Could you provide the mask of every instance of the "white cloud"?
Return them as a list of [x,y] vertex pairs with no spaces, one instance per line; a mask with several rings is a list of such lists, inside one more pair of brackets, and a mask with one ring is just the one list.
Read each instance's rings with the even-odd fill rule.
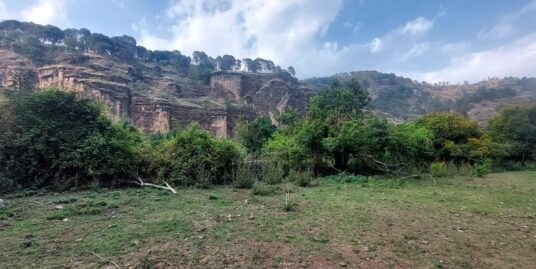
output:
[[376,53],[380,51],[382,46],[382,42],[380,38],[376,37],[377,38],[374,38],[370,44],[370,50],[372,53]]
[[68,20],[66,5],[67,0],[37,0],[31,5],[25,9],[20,12],[20,18],[25,21],[30,21],[36,23],[45,25],[48,24],[52,24],[58,26],[64,26],[67,24]]
[[249,1],[229,0],[204,1],[184,0],[172,4],[166,12],[166,20],[171,21],[171,36],[163,38],[154,36],[147,27],[139,26],[141,35],[140,44],[152,49],[177,49],[184,53],[189,54],[196,50],[201,50],[212,56],[227,54],[231,54],[237,57],[260,57],[270,59],[283,66],[291,65],[298,66],[302,63],[308,61],[303,57],[313,57],[320,50],[333,50],[333,46],[325,47],[325,42],[320,39],[334,20],[342,7],[342,0],[331,1],[315,0],[291,0],[273,1],[253,0]]
[[0,0],[0,20],[13,19],[24,21],[32,22],[45,25],[50,24],[64,27],[68,25],[68,21],[67,0],[36,0],[34,1],[24,9],[16,11],[10,10],[6,7],[4,1]]
[[475,82],[490,77],[519,76],[536,76],[536,32],[534,32],[536,4],[535,0],[519,10],[510,14],[500,17],[496,24],[482,30],[475,39],[451,43],[442,44],[439,51],[450,59],[446,64],[430,71],[426,70],[419,72],[405,71],[404,75],[430,82],[449,81],[453,83],[465,81]]
[[491,77],[518,76],[534,76],[536,68],[536,34],[532,34],[516,40],[508,44],[500,46],[496,48],[476,52],[466,55],[454,58],[448,67],[432,72],[409,74],[412,76],[429,82],[446,81],[456,82],[469,81],[474,82]]
[[455,42],[443,44],[441,47],[442,51],[446,53],[458,53],[465,52],[470,49],[471,45],[471,43],[467,41],[462,41],[458,42]]
[[427,52],[430,48],[430,43],[426,42],[421,43],[417,44],[411,48],[408,52],[402,55],[399,59],[401,62],[405,62],[414,58],[416,58],[422,55]]
[[7,8],[3,0],[0,0],[0,20],[12,19],[13,18],[11,13]]
[[523,31],[524,29],[529,28],[533,29],[536,22],[536,16],[533,15],[536,13],[536,0],[534,0],[528,4],[521,9],[516,12],[500,17],[497,24],[490,28],[483,29],[478,35],[479,38],[485,40],[491,40],[510,39],[518,33]]
[[401,29],[401,33],[405,34],[409,33],[410,34],[419,34],[424,33],[428,31],[433,28],[434,21],[432,21],[422,17],[419,17],[414,20],[409,22]]

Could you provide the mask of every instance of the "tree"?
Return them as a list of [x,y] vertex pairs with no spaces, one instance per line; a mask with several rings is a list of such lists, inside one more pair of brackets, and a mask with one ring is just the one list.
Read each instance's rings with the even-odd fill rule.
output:
[[490,120],[489,124],[488,131],[493,140],[497,142],[509,145],[507,160],[517,161],[524,164],[529,161],[536,161],[536,105],[518,105],[505,108],[497,115]]
[[194,51],[192,57],[192,64],[196,65],[203,68],[214,69],[214,65],[212,59],[209,57],[203,52],[198,51]]
[[50,90],[37,93],[17,103],[14,107],[15,123],[11,131],[10,139],[1,141],[0,164],[0,172],[13,181],[21,188],[47,188],[61,190],[87,186],[92,183],[96,183],[106,186],[115,186],[134,178],[138,160],[136,149],[140,143],[139,134],[136,130],[125,125],[114,125],[104,116],[101,108],[88,99],[77,99],[75,94],[54,90]]
[[253,65],[252,72],[272,73],[275,73],[276,67],[275,69],[275,65],[272,61],[260,58],[256,58],[253,62]]
[[29,70],[19,69],[12,69],[7,72],[8,77],[11,82],[12,86],[17,90],[17,101],[20,101],[21,97],[25,91],[26,91],[31,87],[33,82],[32,78],[31,73]]
[[113,50],[113,54],[117,56],[121,59],[127,61],[133,60],[135,56],[137,51],[136,44],[136,40],[132,37],[125,35],[122,36],[113,37],[112,36],[111,41],[112,42],[114,47]]
[[291,66],[290,65],[287,69],[288,72],[294,77],[296,74],[294,67]]
[[368,96],[368,92],[362,89],[358,81],[353,79],[342,85],[337,83],[319,93],[318,95],[311,98],[309,112],[309,116],[314,119],[322,120],[326,120],[331,123],[340,122],[346,119],[354,119],[363,115],[363,109],[367,106],[370,101],[370,97]]
[[244,70],[246,72],[257,72],[257,68],[258,68],[256,64],[249,58],[244,58],[242,62],[242,70]]
[[115,51],[114,50],[114,45],[111,39],[108,37],[102,34],[97,33],[93,33],[88,37],[87,38],[87,48],[91,51],[101,54],[110,54]]
[[433,146],[435,150],[435,157],[437,161],[453,161],[458,164],[469,161],[469,158],[463,152],[462,148],[465,147],[471,138],[478,139],[481,137],[481,133],[476,122],[454,112],[439,112],[428,115],[416,122],[418,124],[427,128],[433,133],[434,137]]
[[285,112],[277,116],[276,119],[279,125],[286,126],[290,126],[294,124],[298,121],[298,115],[296,109],[293,109],[295,108],[289,106]]
[[80,34],[79,30],[71,28],[69,28],[64,30],[64,36],[63,43],[66,47],[68,49],[72,51],[75,51],[81,48],[79,42],[80,38]]
[[219,58],[219,64],[220,70],[225,71],[231,71],[235,65],[236,63],[236,59],[231,55],[224,55],[223,57]]
[[61,40],[62,41],[65,36],[63,31],[57,27],[55,26],[49,25],[45,25],[40,35],[40,36],[44,43],[48,42],[54,45],[58,44]]
[[243,145],[248,151],[250,153],[256,154],[260,152],[265,142],[272,137],[273,134],[276,130],[276,126],[272,124],[271,120],[268,116],[264,116],[256,119],[251,123],[246,123],[245,121],[241,121],[239,126],[236,132],[236,137],[237,141]]
[[188,70],[190,66],[190,58],[186,56],[181,54],[180,52],[175,50],[171,52],[169,60],[169,63],[175,67],[177,71],[184,73],[186,73]]

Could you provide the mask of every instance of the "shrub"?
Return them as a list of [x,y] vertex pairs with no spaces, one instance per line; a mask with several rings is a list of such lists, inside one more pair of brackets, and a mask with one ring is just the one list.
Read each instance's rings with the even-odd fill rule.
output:
[[150,150],[146,153],[155,160],[148,166],[151,166],[149,173],[157,175],[158,180],[164,180],[177,185],[189,186],[201,184],[205,185],[209,182],[212,184],[220,184],[231,183],[239,165],[242,161],[243,151],[238,145],[227,139],[218,139],[213,137],[209,132],[202,129],[197,124],[193,124],[184,131],[178,130],[164,138],[154,139],[153,152]]
[[10,179],[5,176],[4,175],[1,171],[0,173],[0,194],[3,194],[11,192],[16,189],[15,183]]
[[492,163],[491,159],[486,159],[482,161],[473,165],[472,173],[474,176],[481,177],[485,175],[490,173],[492,170]]
[[137,148],[140,137],[138,131],[124,124],[114,124],[104,116],[102,109],[95,103],[85,98],[77,98],[75,94],[52,89],[37,93],[15,104],[14,108],[15,122],[9,134],[3,133],[3,137],[0,141],[0,171],[16,185],[22,188],[48,188],[56,190],[63,190],[88,186],[94,182],[106,186],[116,186],[133,179],[139,159]]
[[256,176],[252,168],[245,164],[241,164],[236,171],[235,177],[233,183],[233,184],[236,188],[249,189],[253,187],[256,181]]
[[290,182],[294,182],[297,185],[301,187],[309,187],[315,185],[315,182],[313,182],[314,178],[312,174],[312,173],[305,171],[291,171],[289,174],[288,178]]
[[253,184],[252,194],[262,196],[266,196],[276,194],[278,189],[276,186],[274,186],[259,182],[255,182],[254,186]]
[[435,162],[430,165],[430,174],[434,177],[443,177],[448,176],[449,172],[448,166],[443,162]]
[[269,161],[265,162],[263,162],[263,163],[259,170],[259,174],[260,180],[261,180],[266,183],[272,185],[282,183],[282,182],[284,178],[284,172],[279,168],[275,166],[273,162]]

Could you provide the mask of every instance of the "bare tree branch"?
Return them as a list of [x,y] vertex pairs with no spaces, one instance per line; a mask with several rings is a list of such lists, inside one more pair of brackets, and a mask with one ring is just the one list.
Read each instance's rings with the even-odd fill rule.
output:
[[141,186],[147,186],[162,189],[171,191],[173,194],[177,195],[178,193],[177,191],[166,182],[163,183],[167,186],[163,186],[150,183],[146,183],[140,178],[142,177],[138,177],[138,181],[137,182],[133,182]]

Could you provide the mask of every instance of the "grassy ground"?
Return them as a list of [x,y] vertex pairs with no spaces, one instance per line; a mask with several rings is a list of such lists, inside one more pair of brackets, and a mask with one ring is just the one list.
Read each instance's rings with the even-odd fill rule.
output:
[[[325,179],[315,188],[305,188],[282,186],[258,188],[254,191],[222,187],[206,190],[191,189],[181,190],[178,196],[152,188],[40,195],[7,198],[8,207],[0,210],[0,268],[147,268],[436,268],[536,268],[536,172],[495,173],[482,178],[469,179],[462,177],[438,179],[434,181],[374,181],[367,183],[337,183]],[[285,204],[285,188],[290,188],[289,205]]]

